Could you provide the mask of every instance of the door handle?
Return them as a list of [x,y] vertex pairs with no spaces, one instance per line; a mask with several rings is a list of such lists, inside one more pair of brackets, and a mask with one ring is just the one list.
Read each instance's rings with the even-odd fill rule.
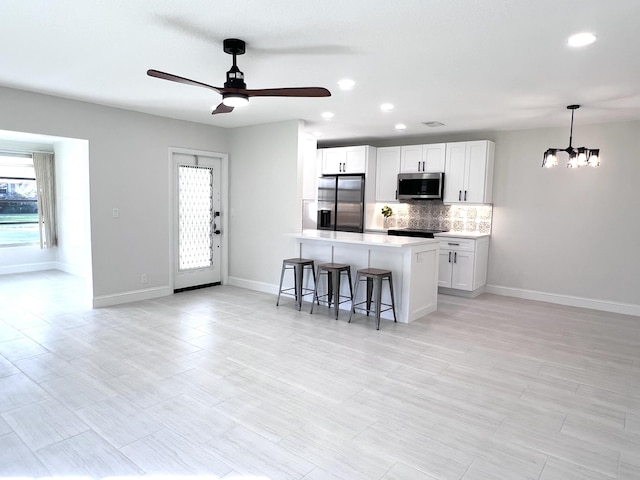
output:
[[451,263],[451,253],[453,252],[449,252],[449,258],[448,263]]
[[422,171],[424,172],[426,171],[426,167],[425,163],[427,163],[423,161],[422,164]]
[[459,194],[459,201],[461,201],[462,192],[460,189]]
[[420,161],[418,161],[417,169],[419,173],[421,171],[420,168]]
[[219,229],[215,229],[217,230],[214,230],[214,234],[219,235],[221,234],[221,231]]
[[452,263],[457,263],[457,252],[454,252],[454,262]]
[[467,201],[467,192],[465,189],[464,194],[464,201]]

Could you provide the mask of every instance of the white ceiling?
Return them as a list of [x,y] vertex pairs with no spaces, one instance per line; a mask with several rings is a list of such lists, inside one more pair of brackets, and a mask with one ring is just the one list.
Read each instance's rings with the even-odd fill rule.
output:
[[[640,120],[640,0],[243,0],[93,0],[2,0],[0,39],[0,85],[224,127],[234,127],[299,118],[305,120],[309,132],[322,132],[321,142],[343,143],[347,139],[371,139],[482,130],[500,130],[569,125],[570,117],[565,105],[576,103],[584,105],[576,114],[576,124]],[[145,70],[153,68],[221,87],[233,59],[222,51],[222,39],[234,37],[247,41],[247,53],[237,59],[249,88],[324,86],[333,92],[330,98],[253,98],[248,107],[212,117],[211,112],[221,99],[214,91],[148,77]],[[587,30],[599,36],[596,44],[577,50],[565,46],[568,35]],[[340,91],[335,82],[347,76],[357,82],[353,91]],[[378,108],[385,101],[396,105],[394,112],[383,114]],[[420,123],[436,120],[446,124],[434,130]],[[324,110],[336,113],[330,122],[319,117]],[[403,134],[392,128],[398,121],[408,125]]]

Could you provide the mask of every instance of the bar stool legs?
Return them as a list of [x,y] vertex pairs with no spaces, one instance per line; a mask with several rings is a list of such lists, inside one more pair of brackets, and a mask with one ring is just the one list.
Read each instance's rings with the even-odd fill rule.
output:
[[[338,319],[340,302],[342,303],[353,300],[353,293],[351,273],[351,266],[344,264],[331,263],[319,264],[317,269],[315,281],[314,300],[319,306],[321,301],[326,302],[329,308],[334,304],[335,312],[335,319]],[[346,273],[349,285],[350,297],[340,295],[341,274]],[[318,296],[318,289],[321,273],[327,273],[327,293],[323,295]],[[312,303],[310,314],[313,314],[314,307],[314,303]]]
[[[392,310],[395,323],[397,321],[393,288],[392,272],[389,270],[385,270],[373,268],[366,269],[361,269],[357,271],[355,292],[353,299],[352,307],[349,320],[351,322],[353,315],[358,310],[366,311],[367,317],[370,314],[372,301],[375,302],[374,307],[376,322],[376,329],[379,330],[380,326],[380,314],[385,311]],[[391,300],[391,304],[383,304],[381,300],[382,296],[382,280],[388,280]],[[366,280],[367,285],[366,298],[364,302],[355,303],[359,289],[359,285],[361,280]],[[366,303],[366,308],[359,307]],[[383,306],[388,307],[383,310]]]
[[[279,291],[276,306],[279,306],[281,294],[295,297],[299,312],[301,309],[303,296],[310,295],[314,292],[315,288],[313,289],[303,288],[303,277],[305,268],[311,268],[314,281],[316,277],[315,272],[314,260],[302,258],[291,258],[283,260],[280,280]],[[282,289],[285,272],[287,270],[293,270],[294,278],[294,287]],[[295,293],[290,293],[292,291]]]

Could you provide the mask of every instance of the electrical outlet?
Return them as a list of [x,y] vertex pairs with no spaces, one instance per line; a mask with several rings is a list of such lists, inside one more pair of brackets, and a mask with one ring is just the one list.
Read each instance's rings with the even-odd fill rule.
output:
[[147,284],[148,278],[147,279],[147,274],[141,274],[141,283],[143,284]]
[[119,218],[119,209],[117,208],[113,208],[112,215],[113,218]]

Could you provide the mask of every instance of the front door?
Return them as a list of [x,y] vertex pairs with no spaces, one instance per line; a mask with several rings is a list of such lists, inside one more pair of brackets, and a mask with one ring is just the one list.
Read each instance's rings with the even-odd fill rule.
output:
[[174,291],[219,284],[221,280],[221,195],[220,191],[221,181],[221,159],[209,156],[173,153],[173,162],[175,185],[174,223],[175,227],[176,249],[174,253]]

